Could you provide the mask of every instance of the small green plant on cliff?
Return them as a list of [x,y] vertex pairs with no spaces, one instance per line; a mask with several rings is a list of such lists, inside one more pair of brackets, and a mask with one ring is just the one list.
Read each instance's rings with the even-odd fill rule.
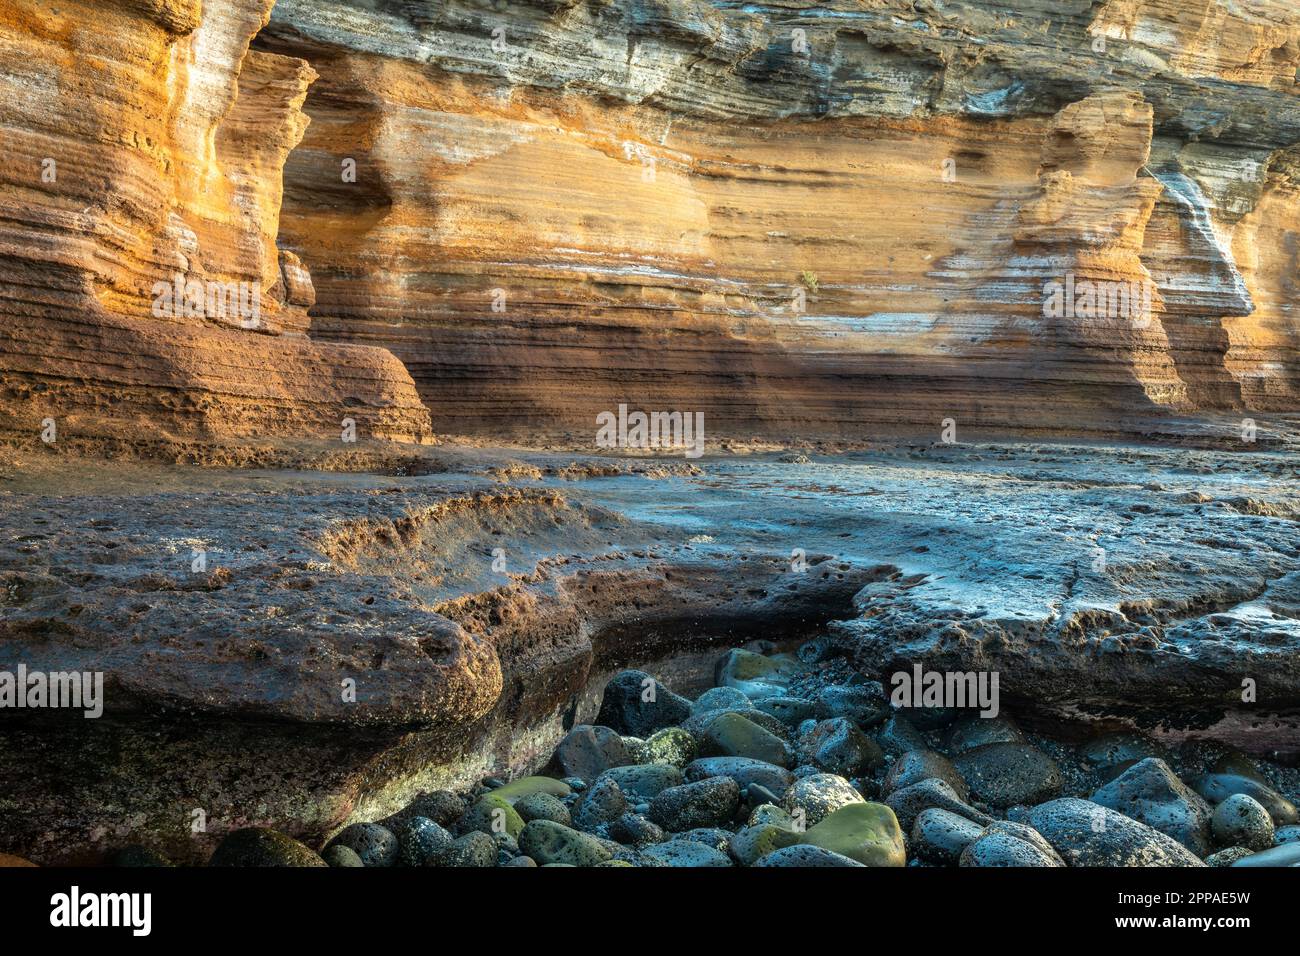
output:
[[816,294],[819,288],[819,281],[818,276],[814,272],[807,270],[802,270],[800,277],[800,283],[811,293]]

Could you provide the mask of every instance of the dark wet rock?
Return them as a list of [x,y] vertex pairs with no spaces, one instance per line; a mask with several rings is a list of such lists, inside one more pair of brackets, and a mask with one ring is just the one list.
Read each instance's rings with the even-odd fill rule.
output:
[[401,865],[412,867],[423,866],[429,857],[435,853],[443,851],[453,842],[453,838],[449,832],[430,819],[416,816],[411,818],[403,823],[397,833],[399,850],[398,861]]
[[675,839],[647,847],[641,851],[640,857],[643,865],[658,867],[730,867],[734,865],[731,859],[723,852],[699,841]]
[[1210,851],[1209,828],[1211,809],[1203,798],[1180,780],[1162,759],[1150,757],[1139,761],[1093,794],[1092,801],[1154,828],[1173,838],[1198,856],[1204,857]]
[[168,867],[172,865],[168,860],[155,850],[137,844],[125,847],[117,851],[110,856],[108,862],[110,866],[131,868],[140,867]]
[[465,801],[459,796],[449,790],[435,790],[428,793],[422,793],[402,812],[402,816],[413,817],[423,817],[431,820],[448,831],[465,814]]
[[744,789],[744,800],[750,809],[769,804],[778,804],[781,798],[770,790],[757,783],[751,783]]
[[1260,772],[1258,765],[1254,759],[1239,751],[1232,750],[1223,753],[1218,756],[1211,767],[1209,772],[1243,776],[1267,785],[1267,780]]
[[929,808],[944,809],[981,825],[988,825],[994,819],[964,802],[948,783],[938,778],[927,778],[911,785],[894,791],[883,800],[895,813],[904,828],[910,830],[919,814]]
[[816,717],[823,720],[838,717],[849,718],[864,729],[880,723],[890,715],[890,705],[880,682],[870,681],[863,683],[825,686],[817,695],[815,701]]
[[698,756],[698,743],[692,734],[683,728],[673,727],[658,730],[646,740],[642,752],[643,762],[649,764],[665,764],[678,768],[683,768]]
[[331,845],[340,844],[348,847],[357,853],[366,867],[385,867],[394,865],[398,858],[399,848],[396,836],[388,829],[376,823],[358,823],[347,827],[331,841]]
[[364,863],[358,855],[349,847],[339,844],[335,844],[326,848],[322,853],[322,857],[328,866],[335,867],[364,867]]
[[825,662],[841,654],[833,641],[827,636],[822,636],[806,642],[799,647],[796,652],[797,659],[804,665],[812,665]]
[[560,777],[575,777],[589,783],[607,769],[623,766],[631,762],[631,758],[618,732],[608,727],[591,725],[576,725],[558,744],[554,753],[553,766]]
[[756,709],[780,721],[788,727],[797,727],[802,721],[813,718],[815,714],[816,706],[814,701],[804,698],[782,696],[765,698],[756,702]]
[[892,810],[881,803],[852,803],[838,809],[804,833],[798,842],[819,847],[851,858],[867,866],[888,867],[901,867],[906,864],[905,843],[902,831]]
[[475,801],[457,823],[457,832],[462,835],[472,832],[481,832],[489,835],[504,832],[516,837],[525,825],[523,820],[506,797],[502,796],[502,789],[498,788],[483,795]]
[[914,726],[923,731],[936,731],[948,727],[962,714],[957,708],[937,707],[923,707],[898,708],[900,712],[908,718]]
[[510,860],[521,855],[520,849],[516,840],[508,834],[499,833],[492,836],[497,852],[496,866],[506,866]]
[[724,853],[728,851],[732,834],[728,831],[721,828],[710,827],[692,829],[675,835],[674,839],[701,842]]
[[1057,851],[1068,864],[1074,866],[1200,866],[1202,861],[1181,844],[1157,830],[1113,810],[1085,800],[1067,797],[1054,800],[1033,808],[1028,814],[1028,821]]
[[618,783],[607,774],[598,778],[580,798],[571,811],[572,823],[579,830],[592,831],[619,818],[628,808],[627,800]]
[[1150,738],[1133,732],[1116,732],[1102,735],[1086,742],[1078,750],[1087,765],[1099,771],[1103,780],[1111,779],[1142,760],[1153,757],[1168,762],[1169,756],[1167,750]]
[[603,774],[601,779],[614,781],[628,800],[635,802],[649,801],[665,789],[682,784],[685,780],[683,772],[675,766],[668,764],[644,764],[612,769]]
[[612,853],[599,839],[548,820],[534,820],[526,825],[519,838],[521,852],[532,858],[540,865],[562,863],[574,866],[591,866],[612,858]]
[[1236,867],[1293,867],[1300,866],[1300,843],[1289,843],[1284,845],[1275,847],[1251,854],[1238,860],[1230,865]]
[[615,675],[605,687],[596,723],[611,728],[617,733],[645,738],[662,728],[682,724],[691,715],[692,703],[678,695],[647,673],[635,670],[626,670]]
[[756,654],[740,649],[730,649],[718,662],[715,669],[715,684],[739,690],[752,700],[768,696],[782,696],[794,669],[788,660]]
[[525,823],[538,819],[550,820],[569,827],[572,823],[570,809],[558,798],[550,794],[538,792],[524,796],[515,802],[514,809]]
[[814,845],[795,845],[773,851],[757,860],[753,865],[761,867],[861,867],[865,864],[841,854]]
[[1287,825],[1289,826],[1280,827],[1275,830],[1274,841],[1276,845],[1280,845],[1292,843],[1300,843],[1300,825]]
[[321,856],[299,842],[279,832],[264,828],[244,828],[228,834],[217,846],[207,865],[221,867],[322,867],[327,865]]
[[739,690],[733,687],[724,686],[711,688],[700,695],[693,704],[692,713],[696,715],[718,711],[751,710],[755,708],[754,703]]
[[1064,867],[1065,863],[1053,847],[1033,827],[1009,821],[996,821],[984,829],[977,838],[964,849],[959,859],[959,865],[963,867]]
[[776,718],[771,715],[755,709],[745,710],[714,710],[693,716],[684,723],[682,728],[691,734],[701,746],[701,755],[706,755],[703,751],[707,749],[703,743],[707,737],[713,724],[723,718],[740,717],[754,724],[783,741],[787,740],[790,730]]
[[879,780],[874,776],[863,774],[850,779],[851,785],[868,800],[877,802],[881,801],[881,789]]
[[426,866],[465,868],[463,867],[482,868],[496,867],[498,860],[498,851],[496,842],[489,834],[479,831],[471,831],[459,837],[443,850],[432,855],[425,862]]
[[654,843],[662,842],[666,837],[664,830],[641,814],[627,812],[609,825],[608,830],[610,838],[623,845],[639,847]]
[[674,833],[698,828],[723,826],[732,821],[739,806],[740,792],[736,781],[730,777],[714,777],[664,790],[651,801],[649,818],[667,830]]
[[848,718],[833,718],[818,723],[800,742],[800,752],[811,762],[826,772],[848,777],[876,768],[884,763],[884,754],[875,741],[868,737]]
[[798,780],[788,789],[783,799],[783,808],[798,819],[801,813],[805,827],[812,827],[840,808],[853,803],[865,803],[860,793],[842,776],[826,773],[818,773]]
[[1216,806],[1234,794],[1244,794],[1254,799],[1268,811],[1276,827],[1298,823],[1296,806],[1269,786],[1253,778],[1238,774],[1211,773],[1189,780],[1190,785],[1211,804]]
[[955,755],[987,744],[998,743],[1024,743],[1026,739],[1022,731],[1009,716],[984,717],[968,713],[958,718],[948,731],[946,741],[946,746],[949,753]]
[[789,828],[767,823],[745,826],[733,836],[729,843],[729,852],[733,859],[744,866],[754,865],[758,860],[775,851],[798,843],[801,836]]
[[1256,851],[1243,847],[1227,847],[1205,857],[1206,865],[1212,867],[1229,867],[1239,860],[1251,855]]
[[719,756],[746,757],[785,767],[791,766],[794,762],[791,750],[786,741],[739,713],[728,712],[719,715],[708,724],[699,743],[699,751],[702,756]]
[[784,768],[761,761],[747,758],[711,757],[694,760],[685,768],[685,777],[688,783],[712,777],[725,776],[735,780],[739,787],[745,787],[757,783],[778,796],[783,795],[794,781],[794,775]]
[[914,750],[922,751],[928,749],[929,745],[924,736],[906,717],[896,713],[885,723],[876,736],[877,743],[885,753],[895,756]]
[[1053,759],[1031,744],[1007,742],[986,744],[958,754],[952,762],[968,784],[971,797],[995,807],[1037,804],[1058,795],[1063,785],[1063,778],[1060,768]]
[[952,788],[963,802],[968,799],[968,786],[962,775],[949,759],[934,751],[924,750],[906,752],[897,758],[891,766],[882,785],[882,791],[886,796],[896,790],[904,788],[925,779],[934,778],[942,780]]
[[1268,810],[1255,799],[1245,794],[1238,793],[1230,796],[1216,807],[1211,818],[1211,827],[1216,845],[1223,847],[1240,846],[1256,851],[1266,849],[1274,845],[1274,825]]
[[955,865],[966,847],[981,835],[984,827],[950,811],[935,808],[925,810],[918,815],[911,829],[909,846],[914,856],[927,862],[938,865]]

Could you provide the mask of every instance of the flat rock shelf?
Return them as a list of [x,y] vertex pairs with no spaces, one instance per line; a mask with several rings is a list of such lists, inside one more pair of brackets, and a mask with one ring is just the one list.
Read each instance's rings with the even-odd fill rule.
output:
[[[1291,446],[892,442],[869,450],[626,458],[450,445],[359,452],[345,471],[331,455],[301,457],[292,468],[228,471],[125,461],[82,468],[71,454],[5,452],[0,499],[0,671],[103,673],[103,716],[10,710],[0,731],[0,852],[44,864],[163,860],[180,864],[262,861],[405,863],[860,864],[1196,864],[1291,859],[1300,746],[1300,561],[1296,471]],[[893,696],[895,674],[996,674],[996,707],[914,706]],[[1075,839],[1099,820],[1110,843]]]

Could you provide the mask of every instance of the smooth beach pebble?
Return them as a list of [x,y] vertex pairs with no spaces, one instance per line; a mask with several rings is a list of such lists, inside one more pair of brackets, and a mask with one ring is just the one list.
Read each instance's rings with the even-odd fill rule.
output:
[[1269,812],[1256,800],[1246,794],[1234,794],[1226,799],[1215,808],[1211,821],[1212,830],[1216,842],[1221,846],[1239,846],[1254,850],[1262,850],[1274,846],[1274,825]]

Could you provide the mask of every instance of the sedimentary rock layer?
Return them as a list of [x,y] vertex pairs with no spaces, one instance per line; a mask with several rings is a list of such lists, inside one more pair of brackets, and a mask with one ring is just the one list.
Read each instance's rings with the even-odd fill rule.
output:
[[276,248],[284,160],[309,122],[300,109],[315,72],[303,60],[247,49],[250,38],[264,25],[273,0],[179,0],[46,3],[8,0],[0,9],[0,120],[6,157],[0,168],[0,426],[33,442],[149,441],[165,437],[215,440],[244,435],[342,435],[344,418],[354,419],[357,434],[417,440],[428,434],[428,418],[402,365],[386,351],[358,345],[314,342],[305,336],[313,296],[309,273],[296,256]]
[[[19,511],[37,532],[10,543],[0,561],[0,673],[101,673],[103,714],[88,720],[75,710],[5,709],[0,729],[0,845],[45,863],[95,862],[130,833],[180,859],[204,860],[224,834],[245,825],[271,825],[318,842],[355,814],[387,815],[423,788],[473,782],[488,773],[535,770],[568,725],[594,717],[601,674],[675,653],[717,647],[758,638],[798,638],[832,617],[850,613],[853,594],[875,574],[861,565],[809,555],[812,574],[795,573],[782,557],[695,550],[603,508],[580,507],[555,490],[423,484],[276,483],[283,495],[236,480],[230,491],[80,497],[72,515],[51,498],[0,496],[0,524],[13,530]],[[193,808],[205,811],[206,830],[191,829]]]
[[[142,840],[178,859],[204,860],[222,835],[245,825],[272,825],[316,843],[350,819],[379,819],[424,789],[537,769],[566,728],[594,719],[604,675],[641,664],[683,694],[691,687],[657,661],[670,654],[710,666],[728,644],[813,637],[838,668],[884,681],[913,669],[997,673],[1001,706],[1023,718],[1129,720],[1163,735],[1209,735],[1259,753],[1300,749],[1300,509],[1293,451],[926,443],[794,463],[763,456],[715,459],[676,474],[537,452],[518,458],[445,446],[420,450],[424,467],[406,475],[210,471],[102,461],[72,470],[36,454],[16,468],[0,462],[0,672],[103,674],[102,716],[86,720],[76,708],[0,708],[0,849],[44,862],[97,862],[113,847]],[[206,811],[206,831],[191,830],[193,809]]]
[[[409,368],[439,430],[591,434],[595,415],[626,400],[635,407],[702,410],[715,434],[860,435],[891,423],[1087,428],[1160,411],[1286,409],[1300,401],[1299,331],[1292,313],[1300,15],[1286,2],[929,3],[895,0],[745,4],[723,0],[531,0],[507,4],[280,0],[255,46],[307,60],[320,75],[303,104],[313,123],[286,163],[281,242],[307,262],[316,280],[315,337],[390,347]],[[1096,315],[1083,300],[1047,310],[1045,286],[1097,282],[1105,304]],[[1140,309],[1115,300],[1135,289]]]

